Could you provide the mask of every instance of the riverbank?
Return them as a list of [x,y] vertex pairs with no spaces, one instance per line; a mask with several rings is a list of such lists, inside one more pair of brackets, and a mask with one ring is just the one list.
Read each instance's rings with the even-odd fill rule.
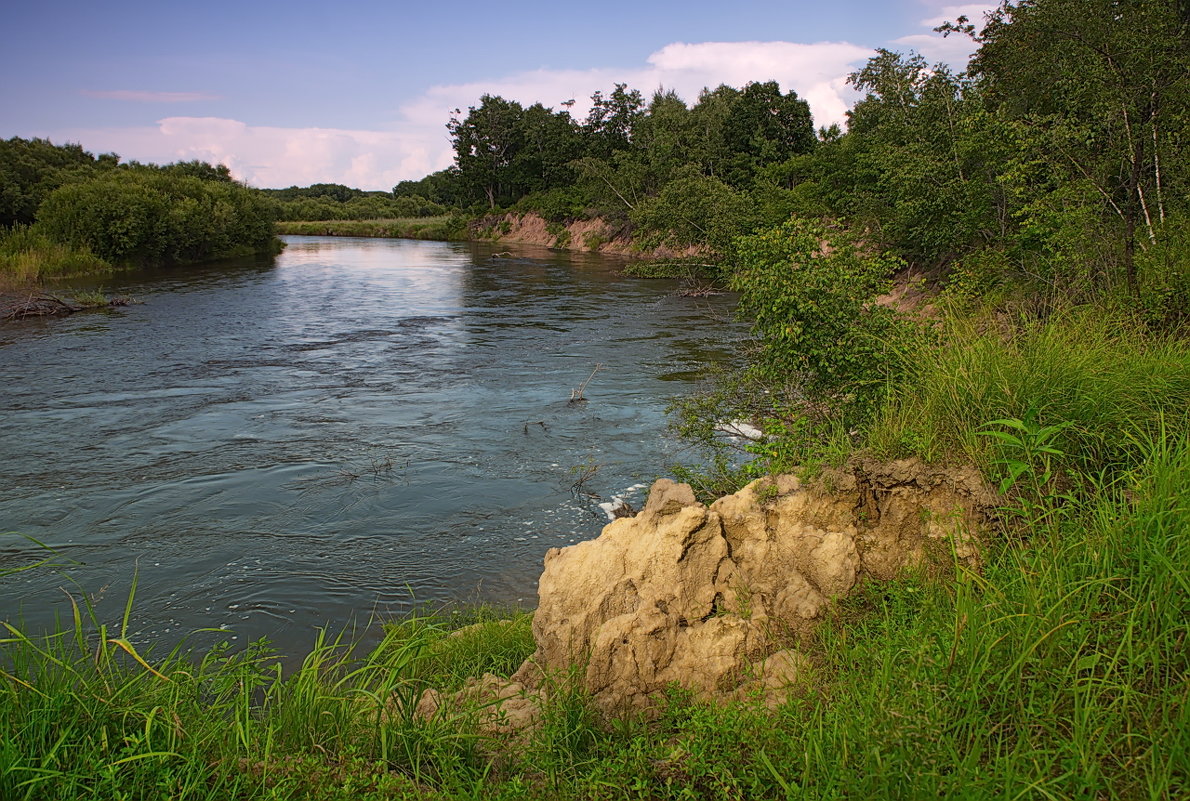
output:
[[276,232],[281,235],[332,236],[391,238],[445,241],[457,241],[469,239],[465,218],[453,215],[443,215],[434,217],[401,218],[368,220],[276,221]]
[[470,218],[455,216],[377,220],[337,220],[300,222],[280,221],[275,225],[278,234],[402,238],[449,241],[489,241],[499,243],[536,245],[558,250],[599,253],[653,260],[706,261],[706,247],[693,246],[679,249],[663,246],[648,246],[633,237],[630,225],[612,225],[602,217],[565,223],[550,222],[535,213],[508,213]]
[[221,648],[156,656],[137,649],[117,621],[104,628],[81,603],[75,625],[46,640],[31,640],[12,628],[2,644],[10,663],[0,701],[0,722],[11,734],[0,759],[0,791],[11,798],[170,797],[225,799],[683,798],[996,798],[1041,794],[1050,798],[1177,799],[1188,787],[1184,571],[1188,550],[1190,451],[1185,442],[1152,441],[1137,469],[1114,487],[1036,520],[1027,547],[991,545],[979,570],[959,569],[943,581],[912,572],[886,582],[866,582],[796,643],[805,658],[793,693],[774,709],[757,700],[703,700],[675,685],[655,695],[651,713],[608,720],[573,675],[555,675],[529,728],[509,728],[511,718],[491,718],[492,702],[466,691],[447,714],[417,714],[425,690],[458,691],[479,675],[508,676],[535,647],[528,613],[496,610],[415,618],[386,625],[380,645],[363,651],[346,639],[323,633],[294,673],[282,676],[277,656],[263,643],[234,654]]

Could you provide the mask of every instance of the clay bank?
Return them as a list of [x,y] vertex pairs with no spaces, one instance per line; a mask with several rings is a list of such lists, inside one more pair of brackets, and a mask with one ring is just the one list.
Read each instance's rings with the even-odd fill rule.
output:
[[858,461],[806,481],[790,475],[762,479],[707,506],[697,502],[689,486],[662,479],[653,484],[646,507],[634,517],[613,521],[597,539],[547,551],[533,626],[536,650],[511,677],[477,676],[455,697],[428,690],[420,700],[419,715],[445,714],[472,706],[476,698],[488,700],[488,726],[500,730],[532,726],[555,679],[576,674],[600,711],[608,717],[650,712],[661,690],[675,683],[706,699],[760,698],[773,707],[804,685],[813,672],[813,659],[798,647],[837,602],[864,582],[889,580],[910,569],[940,575],[979,567],[980,543],[990,530],[995,497],[975,469],[946,470],[906,460],[887,464]]

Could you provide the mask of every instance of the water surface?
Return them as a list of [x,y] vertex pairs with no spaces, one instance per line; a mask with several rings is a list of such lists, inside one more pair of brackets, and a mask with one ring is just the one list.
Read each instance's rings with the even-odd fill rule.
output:
[[[607,519],[597,504],[617,494],[640,506],[645,486],[680,455],[665,430],[664,409],[671,398],[691,391],[705,365],[726,358],[740,329],[730,321],[730,298],[680,298],[675,283],[621,278],[619,263],[589,255],[530,250],[499,258],[486,245],[290,236],[277,260],[125,275],[105,282],[106,291],[131,294],[143,303],[106,312],[6,325],[0,337],[0,529],[35,537],[75,562],[57,574],[43,569],[0,579],[0,618],[43,625],[72,593],[87,592],[106,619],[118,618],[136,572],[138,583],[133,630],[141,640],[168,639],[197,628],[222,626],[240,642],[266,635],[282,646],[308,644],[313,627],[399,612],[415,603],[484,600],[533,604],[544,551],[597,535]],[[34,553],[24,540],[7,534],[0,541],[0,568],[26,563]],[[568,398],[600,363],[581,404]],[[598,468],[580,489],[573,489],[578,471]]]

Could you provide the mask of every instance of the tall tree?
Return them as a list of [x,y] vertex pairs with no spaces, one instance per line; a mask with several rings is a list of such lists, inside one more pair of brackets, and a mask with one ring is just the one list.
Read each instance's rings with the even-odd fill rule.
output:
[[817,141],[808,104],[793,91],[783,94],[776,80],[762,83],[751,82],[739,93],[723,122],[723,137],[725,145],[731,154],[728,182],[738,186],[749,185],[758,169],[813,149]]
[[1136,290],[1135,248],[1157,244],[1173,207],[1186,204],[1188,140],[1186,133],[1190,120],[1190,27],[1184,3],[1167,0],[1028,0],[1001,3],[975,38],[981,44],[970,69],[980,79],[988,100],[1018,125],[1028,151],[1026,162],[1040,168],[1023,172],[1031,202],[1029,225],[1046,232],[1059,250],[1090,238],[1099,240],[1110,252],[1113,242],[1120,242],[1112,260],[1121,266],[1128,285]]
[[523,109],[519,103],[496,96],[484,94],[478,107],[470,107],[466,116],[461,118],[458,109],[447,125],[455,152],[456,164],[465,187],[477,199],[482,196],[493,209],[499,200],[509,199],[514,181],[513,164],[524,144]]
[[638,90],[630,90],[626,84],[615,84],[612,92],[606,98],[600,90],[592,95],[592,107],[583,127],[588,140],[587,155],[606,159],[615,152],[630,149],[636,126],[644,115],[644,98]]
[[833,156],[848,155],[845,169],[824,178],[832,185],[839,209],[868,227],[880,242],[914,263],[942,264],[968,251],[1005,239],[1012,227],[1008,201],[998,176],[1011,150],[995,117],[986,113],[970,80],[953,75],[943,64],[931,68],[919,54],[904,55],[882,49],[848,80],[865,95],[849,113],[848,134]]

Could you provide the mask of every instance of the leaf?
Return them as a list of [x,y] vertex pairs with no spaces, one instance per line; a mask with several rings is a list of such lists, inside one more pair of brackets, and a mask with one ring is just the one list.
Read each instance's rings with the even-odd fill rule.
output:
[[995,425],[1003,425],[1009,427],[1028,433],[1030,427],[1020,419],[1011,418],[1009,419],[999,419],[990,421],[984,424],[984,427]]
[[106,641],[119,647],[127,653],[138,663],[148,671],[159,678],[168,682],[170,679],[153,668],[142,658],[131,643],[124,639],[120,638],[110,638]]
[[988,436],[1018,447],[1024,447],[1022,440],[1006,432],[998,431],[975,431],[976,435]]

